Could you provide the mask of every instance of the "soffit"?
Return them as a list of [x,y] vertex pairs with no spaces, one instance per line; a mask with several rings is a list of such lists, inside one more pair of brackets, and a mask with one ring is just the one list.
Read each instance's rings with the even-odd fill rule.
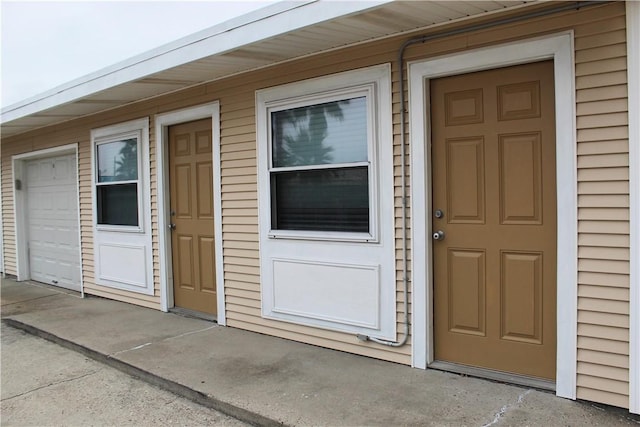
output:
[[[537,1],[394,1],[373,6],[304,26],[290,25],[293,29],[252,41],[243,41],[253,29],[268,28],[269,24],[299,19],[303,12],[311,13],[332,5],[328,2],[310,2],[211,36],[208,40],[186,43],[182,46],[165,45],[166,50],[155,55],[162,47],[150,52],[147,58],[136,62],[134,58],[88,76],[77,85],[67,85],[30,100],[3,109],[1,130],[3,138],[126,105],[232,75],[264,67],[296,58],[379,38],[518,8]],[[231,48],[192,60],[194,48],[200,42],[204,50],[217,42],[228,44]],[[235,46],[231,38],[234,30],[241,36]],[[163,60],[170,65],[163,67]],[[181,62],[181,55],[187,59]]]

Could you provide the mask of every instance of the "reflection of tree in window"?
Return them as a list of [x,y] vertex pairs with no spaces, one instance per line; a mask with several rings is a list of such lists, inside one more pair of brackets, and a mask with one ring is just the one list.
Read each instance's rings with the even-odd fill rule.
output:
[[97,145],[98,180],[97,184],[97,208],[98,224],[132,226],[138,226],[138,176],[138,167],[137,138],[126,139],[103,143]]
[[274,162],[279,166],[291,166],[329,164],[334,160],[332,155],[333,147],[323,144],[328,134],[328,117],[342,121],[344,117],[342,106],[348,104],[350,100],[343,100],[281,111],[273,116],[275,149],[274,156]]
[[115,175],[117,180],[128,180],[137,178],[137,145],[134,140],[129,140],[135,143],[124,143],[120,149],[115,164]]
[[367,99],[363,96],[343,100],[317,104],[273,112],[271,116],[272,123],[273,169],[271,174],[272,220],[272,229],[289,230],[343,231],[368,232],[370,225],[369,211]]

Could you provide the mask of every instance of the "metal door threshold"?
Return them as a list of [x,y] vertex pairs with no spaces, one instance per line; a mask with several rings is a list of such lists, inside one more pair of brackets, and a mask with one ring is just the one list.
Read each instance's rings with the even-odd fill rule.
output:
[[556,388],[555,382],[538,378],[481,368],[441,361],[435,361],[428,365],[428,368],[481,378],[517,385],[555,392]]
[[195,311],[180,307],[174,307],[169,309],[169,312],[185,317],[198,319],[217,323],[217,316],[211,314]]

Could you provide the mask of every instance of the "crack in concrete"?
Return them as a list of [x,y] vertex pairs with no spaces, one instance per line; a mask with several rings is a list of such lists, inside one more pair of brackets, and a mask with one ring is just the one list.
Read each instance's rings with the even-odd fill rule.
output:
[[18,394],[1,399],[0,401],[5,402],[17,398],[24,396],[43,389],[61,384],[70,382],[78,380],[95,374],[99,372],[104,369],[101,368],[84,374],[79,376],[62,380],[55,382],[50,383]]
[[519,395],[515,404],[510,404],[502,406],[499,411],[495,414],[494,419],[488,423],[483,425],[483,427],[488,427],[493,425],[499,422],[502,417],[511,409],[516,406],[520,404],[524,401],[524,397],[533,391],[532,389],[529,389]]

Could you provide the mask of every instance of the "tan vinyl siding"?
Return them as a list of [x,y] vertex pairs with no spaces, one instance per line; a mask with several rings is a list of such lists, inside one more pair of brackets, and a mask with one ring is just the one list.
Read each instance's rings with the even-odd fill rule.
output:
[[[394,185],[397,310],[398,337],[402,332],[401,210],[399,84],[397,53],[402,43],[413,36],[429,33],[424,31],[337,50],[213,82],[123,108],[2,141],[2,207],[6,271],[15,275],[15,233],[13,210],[11,155],[47,147],[79,142],[79,168],[82,247],[85,288],[88,293],[159,309],[159,253],[157,159],[153,115],[219,100],[221,111],[221,169],[225,300],[227,325],[321,346],[407,364],[411,363],[411,346],[394,348],[356,341],[354,335],[263,319],[261,315],[255,109],[255,90],[328,74],[384,63],[392,63],[394,140],[381,142],[394,144]],[[412,46],[406,51],[405,60],[412,61],[454,52],[569,30],[575,32],[578,192],[578,266],[578,398],[626,407],[628,402],[629,223],[626,56],[624,3],[613,3],[516,23]],[[94,282],[90,142],[90,129],[134,119],[150,116],[150,159],[155,296],[147,296],[96,286]]]
[[577,107],[579,239],[578,336],[577,397],[628,408],[629,376],[628,342],[629,338],[629,241],[628,123],[626,85],[626,52],[623,3],[600,9],[606,11],[597,22],[575,27]]
[[13,220],[13,207],[12,170],[11,159],[6,155],[4,145],[0,151],[2,154],[2,164],[0,177],[1,181],[0,186],[0,191],[2,191],[2,205],[0,211],[3,219],[2,223],[3,241],[3,249],[4,273],[15,275],[17,270],[16,265],[15,232],[15,228]]

